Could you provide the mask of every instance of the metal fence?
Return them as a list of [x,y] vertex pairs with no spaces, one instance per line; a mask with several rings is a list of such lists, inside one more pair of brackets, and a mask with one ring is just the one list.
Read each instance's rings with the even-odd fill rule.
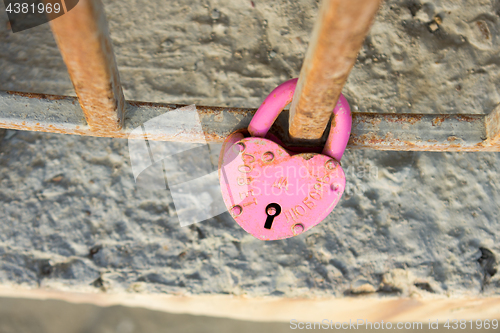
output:
[[[166,112],[182,107],[178,105],[125,101],[102,3],[98,0],[81,0],[73,10],[50,22],[54,35],[78,97],[59,96],[12,92],[0,92],[0,128],[117,138],[133,138],[133,129]],[[286,145],[306,141],[310,144],[320,144],[331,114],[375,15],[381,0],[325,0],[322,4],[306,57],[303,64],[296,95],[289,111],[282,113],[273,128]],[[500,151],[500,108],[496,108],[488,115],[467,115],[413,114],[353,113],[353,126],[348,148],[409,151]],[[195,142],[222,142],[233,131],[247,127],[256,109],[197,106],[203,132],[181,126],[182,117],[153,133],[144,133],[149,140]]]

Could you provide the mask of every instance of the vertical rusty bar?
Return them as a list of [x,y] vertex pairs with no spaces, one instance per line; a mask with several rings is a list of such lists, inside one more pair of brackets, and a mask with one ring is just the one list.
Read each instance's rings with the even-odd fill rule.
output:
[[489,144],[496,145],[500,144],[500,105],[499,105],[488,115],[486,116],[485,120],[486,132]]
[[92,131],[105,133],[119,130],[123,125],[124,107],[125,103],[116,63],[109,36],[107,23],[103,6],[100,0],[80,0],[75,8],[58,18],[50,22],[53,33],[67,68],[87,121]]
[[322,136],[342,89],[355,62],[356,58],[382,0],[323,0],[319,14],[301,71],[297,87],[290,110],[290,137],[296,140],[317,140]]

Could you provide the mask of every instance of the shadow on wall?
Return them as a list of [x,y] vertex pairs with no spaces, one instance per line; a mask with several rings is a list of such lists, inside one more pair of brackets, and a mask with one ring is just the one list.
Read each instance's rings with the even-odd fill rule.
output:
[[[0,298],[0,333],[22,332],[45,333],[102,333],[106,332],[127,333],[139,332],[144,333],[162,332],[177,333],[231,333],[235,332],[242,333],[275,333],[303,331],[325,331],[325,329],[292,329],[289,323],[265,323],[180,314],[173,314],[139,308],[132,308],[120,306],[102,307],[86,304],[74,304],[62,301],[52,300],[37,300],[6,298]],[[428,323],[423,323],[422,328],[403,330],[394,329],[390,331],[403,331],[407,333],[418,332],[449,332],[442,324],[436,329],[428,330]],[[374,330],[357,329],[356,332],[380,332],[382,329]],[[339,330],[333,329],[333,331],[350,331],[348,330]],[[484,330],[474,330],[480,332]]]

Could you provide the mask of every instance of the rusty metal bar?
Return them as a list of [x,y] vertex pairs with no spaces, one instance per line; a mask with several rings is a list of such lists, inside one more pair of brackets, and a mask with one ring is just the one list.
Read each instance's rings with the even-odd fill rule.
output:
[[301,71],[297,87],[290,110],[290,136],[294,141],[309,140],[317,140],[321,138],[330,118],[334,107],[351,70],[356,60],[357,55],[368,32],[371,24],[382,0],[323,0],[318,17]]
[[[348,145],[348,149],[363,149],[413,151],[500,151],[500,145],[487,138],[487,124],[490,116],[482,115],[387,114],[369,113],[354,113],[351,137]],[[134,130],[159,116],[183,106],[179,105],[136,102],[127,102],[126,113],[123,129],[112,131],[95,131],[90,128],[82,114],[82,110],[76,97],[57,96],[8,92],[0,92],[0,128],[106,137],[143,139],[143,132]],[[173,118],[169,118],[169,122],[153,132],[146,132],[148,139],[160,141],[205,142],[223,142],[226,137],[235,130],[247,128],[256,109],[246,109],[196,106],[202,131],[186,126],[185,118],[180,114]],[[287,144],[292,144],[288,135],[288,112],[283,112],[277,120],[272,130]]]
[[58,18],[49,22],[72,81],[82,109],[88,124],[91,130],[99,133],[114,132],[122,128],[125,102],[119,78],[117,67],[108,32],[107,23],[103,6],[100,0],[80,0],[75,8]]
[[387,114],[365,113],[353,113],[353,127],[349,145],[359,148],[365,148],[382,150],[431,151],[479,151],[498,150],[500,147],[491,147],[486,143],[485,120],[485,115],[463,115],[457,114],[445,115],[427,114],[423,115],[417,114]]
[[[185,105],[146,103],[148,102],[126,102],[123,129],[118,130],[96,131],[91,128],[83,116],[82,109],[76,97],[60,96],[13,92],[0,92],[0,128],[89,136],[123,138],[134,138],[143,139],[143,135],[136,137],[137,132],[133,130],[170,111],[180,108]],[[247,127],[256,110],[232,108],[196,106],[203,133],[193,128],[187,127],[185,120],[182,116],[170,119],[169,124],[162,123],[162,128],[154,132],[146,133],[149,140],[160,141],[205,142],[221,142],[234,130]]]

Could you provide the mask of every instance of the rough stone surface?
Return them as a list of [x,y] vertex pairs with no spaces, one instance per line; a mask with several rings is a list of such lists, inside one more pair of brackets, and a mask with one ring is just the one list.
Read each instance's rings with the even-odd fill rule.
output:
[[[39,133],[8,131],[0,147],[0,283],[77,290],[97,289],[105,292],[227,293],[231,294],[299,296],[338,296],[374,293],[381,295],[427,297],[432,295],[469,296],[498,294],[500,282],[496,273],[500,209],[499,153],[451,153],[348,151],[342,161],[349,185],[340,204],[320,226],[293,239],[263,243],[246,234],[227,214],[181,229],[170,194],[166,191],[148,191],[136,188],[130,165],[126,140],[93,138]],[[319,3],[313,0],[289,1],[205,1],[153,2],[130,0],[104,1],[126,99],[147,101],[257,107],[268,92],[281,82],[298,75]],[[417,1],[389,0],[385,1],[344,91],[354,111],[446,113],[488,113],[499,103],[500,5],[497,1]],[[15,35],[7,30],[6,14],[0,16],[0,89],[59,94],[75,94],[47,24]]]

